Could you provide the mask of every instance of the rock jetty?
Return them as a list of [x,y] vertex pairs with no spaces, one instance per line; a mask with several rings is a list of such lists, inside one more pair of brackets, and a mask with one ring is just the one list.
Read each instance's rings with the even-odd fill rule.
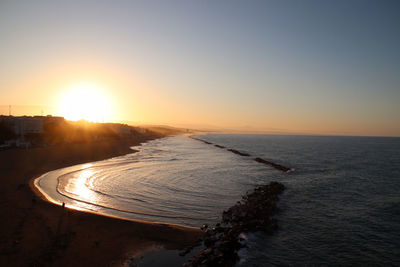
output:
[[193,136],[189,136],[189,138],[196,140],[197,140],[206,144],[208,144],[212,145],[213,143],[200,139]]
[[242,156],[246,156],[246,157],[250,156],[250,154],[238,151],[239,150],[231,149],[226,149],[229,151],[235,154]]
[[[258,157],[254,158],[254,162],[255,161],[262,164],[268,165],[274,168],[282,171],[287,173],[295,171],[294,170],[294,169],[286,167],[280,164],[275,163]],[[193,136],[188,136],[191,138],[195,140],[197,140],[206,144],[213,145],[218,148],[224,149],[238,155],[246,157],[252,156],[250,154],[233,149],[227,148],[223,146],[216,144],[197,138]]]
[[258,158],[253,159],[257,162],[264,164],[269,165],[277,169],[285,172],[289,172],[293,171],[293,169],[286,167],[282,165],[265,160],[261,158],[257,157]]
[[[199,253],[190,259],[183,266],[189,267],[202,266],[234,266],[239,259],[238,253],[239,249],[243,247],[241,235],[245,233],[260,231],[270,234],[277,228],[276,220],[271,217],[278,211],[276,204],[278,200],[278,195],[284,190],[284,186],[280,183],[276,182],[271,182],[270,184],[264,185],[254,189],[254,191],[243,196],[241,200],[222,214],[222,221],[210,229],[207,224],[200,227],[205,233],[202,240],[205,248]],[[187,249],[183,254],[187,253],[191,249]]]

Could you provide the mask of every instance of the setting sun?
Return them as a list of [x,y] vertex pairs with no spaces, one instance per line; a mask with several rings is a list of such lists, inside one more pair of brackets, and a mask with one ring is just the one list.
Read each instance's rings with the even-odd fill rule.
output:
[[78,84],[68,87],[65,92],[61,97],[59,107],[61,115],[65,117],[66,119],[75,121],[80,120],[85,120],[93,122],[102,122],[110,120],[111,116],[110,100],[109,99],[102,88],[94,84],[82,83],[83,84]]

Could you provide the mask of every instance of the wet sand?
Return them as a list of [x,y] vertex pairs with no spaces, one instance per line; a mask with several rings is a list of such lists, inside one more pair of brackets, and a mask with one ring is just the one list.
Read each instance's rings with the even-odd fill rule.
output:
[[2,215],[0,222],[0,266],[121,266],[133,257],[156,246],[162,246],[169,249],[180,249],[195,242],[203,234],[200,230],[172,225],[123,220],[72,210],[46,202],[36,195],[29,186],[30,181],[48,171],[81,163],[90,162],[131,153],[129,146],[137,145],[144,141],[156,138],[161,136],[144,136],[128,140],[119,140],[82,144],[70,144],[44,148],[0,150],[0,211]]

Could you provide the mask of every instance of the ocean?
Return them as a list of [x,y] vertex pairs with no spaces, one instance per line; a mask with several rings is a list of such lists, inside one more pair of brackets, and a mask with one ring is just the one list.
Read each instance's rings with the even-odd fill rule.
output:
[[[48,173],[36,180],[36,185],[55,202],[79,209],[88,210],[127,218],[170,223],[194,227],[199,227],[205,223],[212,225],[219,221],[222,212],[240,200],[242,195],[260,185],[275,181],[281,182],[286,188],[278,203],[280,211],[277,217],[279,228],[272,236],[259,233],[247,233],[246,246],[240,252],[241,260],[238,266],[298,265],[400,265],[400,138],[273,135],[205,134],[195,137],[213,144],[207,144],[182,135],[154,140],[137,147],[132,147],[139,152],[107,160],[65,168]],[[288,173],[254,161],[256,156],[295,170]],[[246,157],[231,152],[226,149],[234,149],[251,155]],[[226,148],[216,147],[216,143]]]

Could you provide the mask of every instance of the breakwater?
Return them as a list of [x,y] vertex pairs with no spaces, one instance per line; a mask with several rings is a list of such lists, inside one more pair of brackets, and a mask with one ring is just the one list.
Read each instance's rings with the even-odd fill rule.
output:
[[[274,168],[287,173],[292,172],[295,170],[292,168],[287,167],[280,164],[276,163],[263,159],[259,157],[254,157],[253,160],[259,163],[266,165],[268,165]],[[251,155],[245,152],[230,148],[227,148],[218,144],[215,144],[211,142],[192,136],[189,136],[190,138],[204,143],[209,145],[213,145],[218,148],[223,149],[224,149],[240,156],[246,157],[250,157]]]
[[[209,230],[208,225],[203,225],[201,228],[205,233],[202,239],[202,242],[205,248],[183,265],[189,267],[196,266],[234,266],[239,260],[238,252],[240,248],[244,247],[241,236],[246,233],[260,231],[270,235],[277,227],[277,221],[271,217],[278,211],[276,204],[278,200],[278,195],[283,192],[284,187],[281,183],[274,182],[256,188],[254,191],[243,196],[241,201],[222,213],[222,220]],[[193,248],[189,248],[180,255],[188,253]]]

